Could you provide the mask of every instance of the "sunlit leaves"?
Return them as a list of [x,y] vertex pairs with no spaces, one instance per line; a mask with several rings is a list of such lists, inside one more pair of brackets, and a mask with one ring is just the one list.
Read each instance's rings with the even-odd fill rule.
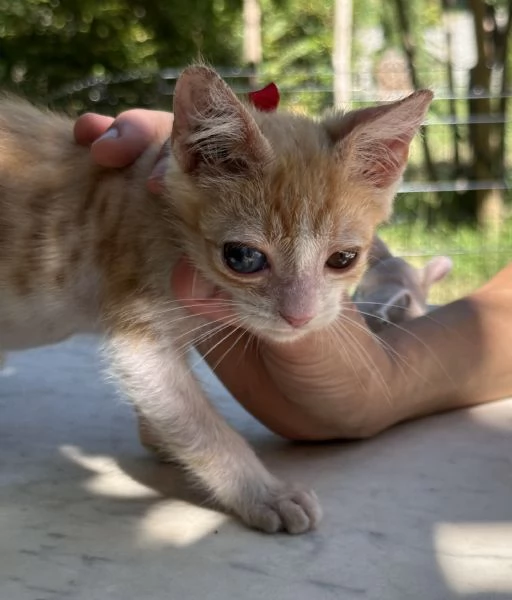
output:
[[[132,91],[119,94],[121,100],[110,107],[113,112],[133,103],[151,103],[158,94],[155,83],[143,79],[142,74],[155,73],[160,69],[171,66],[183,66],[201,55],[211,62],[218,64],[235,64],[239,55],[240,37],[240,12],[233,4],[233,0],[155,0],[151,2],[122,0],[0,0],[0,86],[11,88],[39,101],[50,101],[55,105],[63,105],[68,109],[83,110],[88,99],[83,93],[70,100],[68,92],[74,82],[78,91],[96,78],[105,77],[108,82],[123,79],[133,80],[129,87]],[[95,102],[104,97],[104,90],[96,86],[90,99]],[[101,103],[96,105],[107,111],[109,104]]]

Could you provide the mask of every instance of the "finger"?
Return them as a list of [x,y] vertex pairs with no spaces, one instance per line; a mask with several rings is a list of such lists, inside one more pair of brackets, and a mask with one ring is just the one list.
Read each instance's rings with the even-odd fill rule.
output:
[[78,118],[74,126],[74,136],[76,141],[79,145],[88,146],[94,142],[98,138],[111,126],[114,121],[112,117],[91,113],[85,113]]
[[167,112],[138,109],[134,109],[120,114],[111,125],[104,135],[97,139],[91,146],[91,152],[95,161],[102,166],[116,168],[127,166],[136,160],[150,144],[162,144],[170,135],[172,129],[173,115]]
[[221,291],[213,285],[206,281],[185,258],[182,258],[175,267],[171,279],[171,286],[177,300],[192,313],[199,315],[212,321],[225,321],[232,320],[235,315],[234,311],[225,305],[230,299],[227,293]]
[[168,164],[168,159],[170,152],[170,139],[168,139],[161,148],[157,157],[152,173],[147,182],[148,189],[154,194],[159,194],[163,192],[164,188],[164,179]]
[[162,144],[170,135],[172,128],[173,114],[161,111],[152,111],[140,109],[134,109],[120,114],[115,121],[105,136],[97,140],[92,146],[91,150],[93,158],[102,166],[111,167],[122,167],[133,163],[151,143]]

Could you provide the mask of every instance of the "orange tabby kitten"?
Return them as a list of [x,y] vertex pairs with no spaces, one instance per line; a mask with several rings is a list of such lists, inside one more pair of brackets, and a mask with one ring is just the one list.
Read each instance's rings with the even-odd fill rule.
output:
[[406,161],[409,143],[421,124],[433,94],[420,91],[400,102],[342,115],[335,113],[321,121],[279,113],[262,113],[240,101],[214,71],[201,65],[186,69],[177,83],[174,104],[175,116],[165,193],[160,199],[147,194],[145,183],[159,149],[151,147],[133,166],[120,170],[105,170],[92,164],[88,151],[73,143],[72,120],[41,111],[15,99],[0,102],[0,162],[1,182],[0,245],[0,348],[8,350],[56,342],[81,331],[104,334],[114,372],[166,455],[174,457],[198,479],[224,508],[235,513],[251,526],[267,531],[305,532],[320,522],[321,510],[315,493],[280,481],[267,471],[247,444],[211,407],[186,363],[185,349],[212,327],[187,314],[171,297],[170,274],[179,256],[186,254],[203,276],[228,296],[238,316],[237,324],[273,341],[285,342],[332,323],[340,313],[346,289],[355,283],[362,273],[375,226],[389,215],[395,190]]

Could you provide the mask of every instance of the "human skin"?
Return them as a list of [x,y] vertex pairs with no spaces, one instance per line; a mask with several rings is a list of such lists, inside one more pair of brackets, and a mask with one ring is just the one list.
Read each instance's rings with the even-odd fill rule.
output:
[[[512,395],[512,263],[479,289],[466,297],[436,309],[427,315],[387,329],[378,337],[371,334],[360,314],[347,299],[337,328],[312,333],[291,343],[277,344],[255,339],[251,334],[236,332],[226,338],[227,329],[218,337],[211,337],[198,348],[225,386],[246,409],[271,430],[285,437],[296,440],[323,440],[372,436],[400,422],[444,411],[480,404]],[[93,159],[105,167],[121,167],[132,163],[150,143],[162,144],[168,139],[172,126],[172,114],[136,109],[120,114],[117,119],[89,113],[79,118],[74,126],[77,143],[90,146]],[[172,274],[172,285],[175,296],[191,311],[215,321],[227,320],[229,314],[216,312],[208,301],[214,291],[193,269],[184,257]],[[147,186],[154,193],[158,193],[163,164],[159,161]]]

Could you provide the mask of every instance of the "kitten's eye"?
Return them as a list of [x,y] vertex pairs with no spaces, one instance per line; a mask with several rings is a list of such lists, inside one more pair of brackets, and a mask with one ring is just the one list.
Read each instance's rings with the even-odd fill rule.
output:
[[332,269],[341,270],[345,269],[351,266],[356,259],[358,255],[357,251],[350,250],[346,251],[335,252],[331,255],[326,262],[326,265]]
[[225,262],[229,268],[238,273],[245,274],[252,274],[263,270],[268,267],[268,262],[265,254],[255,248],[234,242],[225,243],[223,250]]

